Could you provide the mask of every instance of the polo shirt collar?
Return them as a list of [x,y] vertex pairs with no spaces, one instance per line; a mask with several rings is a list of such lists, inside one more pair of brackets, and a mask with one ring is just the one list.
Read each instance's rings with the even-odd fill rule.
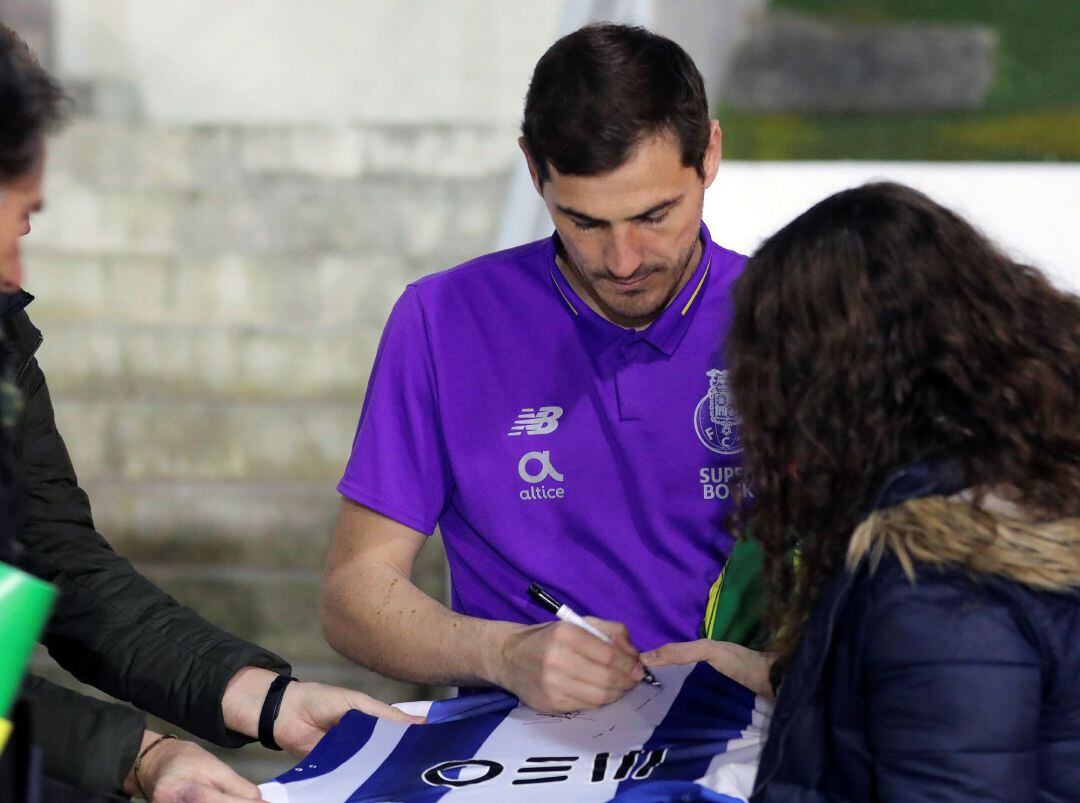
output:
[[594,345],[602,350],[616,343],[625,343],[639,339],[648,343],[658,351],[669,357],[674,353],[686,332],[707,290],[714,256],[713,243],[707,226],[702,222],[700,228],[700,236],[703,246],[700,260],[689,280],[670,303],[648,327],[639,331],[622,327],[608,320],[594,310],[574,291],[555,263],[559,235],[553,234],[549,242],[547,261],[554,292],[560,296],[560,303]]

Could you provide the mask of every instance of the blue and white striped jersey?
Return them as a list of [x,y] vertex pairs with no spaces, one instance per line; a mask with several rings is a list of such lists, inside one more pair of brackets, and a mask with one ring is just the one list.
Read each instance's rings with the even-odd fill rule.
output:
[[[359,803],[369,801],[429,801],[464,798],[473,801],[644,801],[677,800],[737,803],[750,795],[771,705],[704,664],[655,669],[663,689],[642,684],[614,703],[599,709],[558,715],[539,714],[504,692],[477,694],[427,704],[428,724],[408,726],[379,720],[353,710],[295,768],[260,787],[269,803]],[[417,704],[404,704],[409,713],[425,713]]]

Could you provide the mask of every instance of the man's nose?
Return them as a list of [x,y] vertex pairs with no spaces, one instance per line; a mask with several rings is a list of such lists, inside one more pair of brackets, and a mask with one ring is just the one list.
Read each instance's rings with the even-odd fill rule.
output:
[[613,228],[605,255],[605,267],[613,275],[622,279],[628,278],[636,272],[643,262],[643,253],[638,235],[631,226]]

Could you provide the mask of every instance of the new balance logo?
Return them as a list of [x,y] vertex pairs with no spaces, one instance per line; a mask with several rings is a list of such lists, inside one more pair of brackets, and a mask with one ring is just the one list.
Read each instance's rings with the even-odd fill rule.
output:
[[556,406],[543,406],[536,409],[528,407],[522,409],[508,434],[510,436],[519,436],[523,434],[532,435],[545,435],[554,432],[558,426],[558,421],[563,414],[563,408]]

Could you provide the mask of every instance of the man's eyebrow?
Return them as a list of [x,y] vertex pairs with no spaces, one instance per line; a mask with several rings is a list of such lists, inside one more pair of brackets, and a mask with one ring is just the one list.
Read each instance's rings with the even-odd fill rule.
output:
[[565,215],[576,218],[582,221],[594,224],[603,224],[608,222],[604,220],[595,218],[572,208],[556,204],[556,208]]
[[637,220],[653,216],[659,212],[673,206],[683,199],[683,195],[668,199],[657,204],[643,212],[629,219],[631,220]]
[[[681,195],[676,197],[667,199],[658,203],[646,210],[630,217],[626,220],[635,221],[650,217],[676,204],[682,200],[683,196]],[[570,207],[559,205],[557,203],[556,208],[562,213],[588,223],[600,225],[609,223],[609,221],[593,217]]]

